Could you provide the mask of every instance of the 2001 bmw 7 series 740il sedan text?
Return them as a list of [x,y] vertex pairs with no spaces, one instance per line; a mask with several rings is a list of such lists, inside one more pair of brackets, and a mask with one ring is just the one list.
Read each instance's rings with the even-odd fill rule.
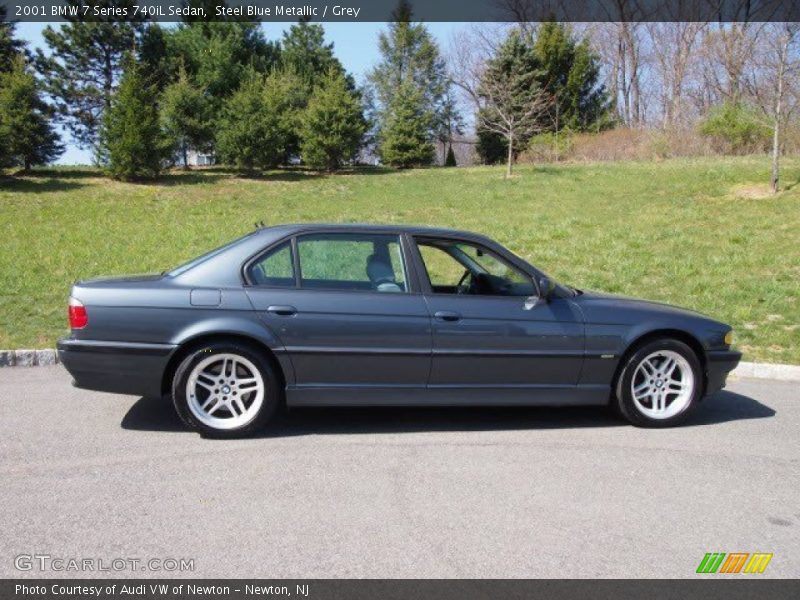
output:
[[400,405],[611,405],[634,425],[663,427],[681,422],[705,395],[720,389],[742,355],[731,349],[731,327],[697,313],[666,305],[578,290],[560,284],[485,236],[457,231],[404,226],[303,224],[262,228],[164,274],[83,281],[73,287],[69,308],[71,334],[58,342],[59,356],[79,387],[118,393],[171,397],[184,422],[209,436],[242,436],[261,428],[283,401],[289,406]]

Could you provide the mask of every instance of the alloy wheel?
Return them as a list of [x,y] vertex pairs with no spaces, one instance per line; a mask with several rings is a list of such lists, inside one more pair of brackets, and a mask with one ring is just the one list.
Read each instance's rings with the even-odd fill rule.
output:
[[631,381],[631,394],[637,410],[647,417],[660,420],[670,418],[684,411],[690,405],[695,389],[695,376],[687,359],[677,352],[670,350],[659,350],[644,357],[637,366]]
[[232,429],[245,425],[257,415],[264,400],[265,390],[265,383],[259,369],[248,359],[237,354],[225,353],[212,355],[198,363],[191,372],[186,385],[186,396],[191,413],[198,421],[214,429]]

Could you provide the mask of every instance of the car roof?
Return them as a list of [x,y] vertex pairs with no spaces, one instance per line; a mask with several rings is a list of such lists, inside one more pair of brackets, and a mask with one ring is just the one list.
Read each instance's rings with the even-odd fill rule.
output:
[[259,231],[273,235],[277,234],[286,235],[297,233],[318,231],[333,232],[393,233],[407,233],[420,235],[465,237],[485,239],[485,236],[476,233],[461,230],[414,225],[380,224],[354,223],[298,223],[296,224],[286,224],[263,227]]

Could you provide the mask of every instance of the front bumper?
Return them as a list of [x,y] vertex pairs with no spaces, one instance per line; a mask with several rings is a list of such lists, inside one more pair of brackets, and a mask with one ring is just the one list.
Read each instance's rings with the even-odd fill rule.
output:
[[725,387],[727,377],[730,372],[736,368],[742,357],[742,353],[737,351],[729,350],[723,351],[711,351],[708,353],[707,372],[707,380],[706,393],[709,394],[717,391]]
[[64,338],[58,341],[57,347],[60,361],[72,376],[76,387],[93,390],[115,393],[145,396],[162,396],[162,379],[170,357],[176,346],[168,344],[113,342]]

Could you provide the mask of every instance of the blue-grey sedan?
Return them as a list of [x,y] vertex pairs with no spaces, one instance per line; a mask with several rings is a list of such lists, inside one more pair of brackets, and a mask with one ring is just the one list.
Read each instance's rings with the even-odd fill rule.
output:
[[89,280],[74,285],[69,303],[70,335],[58,342],[59,356],[78,387],[118,393],[171,398],[184,423],[208,436],[229,437],[251,434],[264,426],[280,405],[305,406],[610,405],[636,426],[671,426],[685,419],[705,395],[720,389],[742,355],[731,348],[731,327],[695,312],[658,303],[579,290],[558,283],[494,241],[475,233],[408,226],[299,224],[262,228],[164,274]]

